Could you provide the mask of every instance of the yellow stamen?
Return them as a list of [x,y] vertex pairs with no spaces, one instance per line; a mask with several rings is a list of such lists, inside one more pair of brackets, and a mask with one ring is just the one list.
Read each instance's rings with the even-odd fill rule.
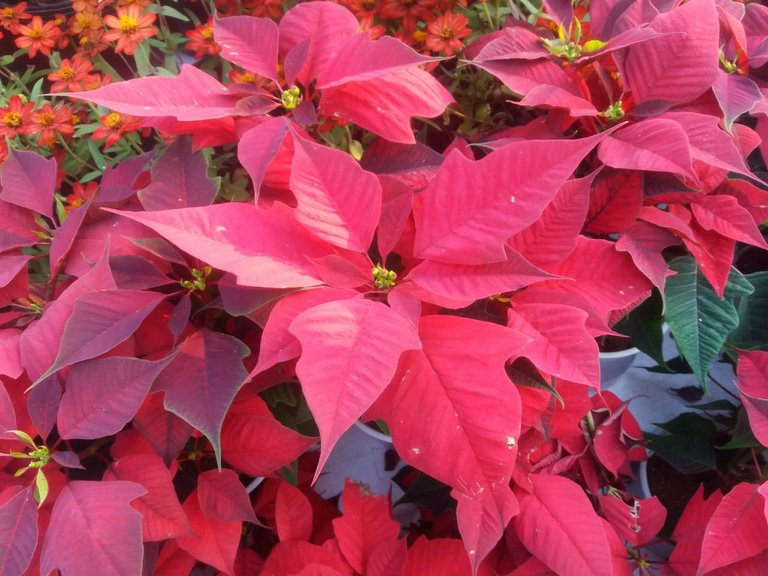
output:
[[21,114],[17,112],[12,111],[6,113],[3,118],[3,123],[10,128],[17,128],[23,124],[23,118]]
[[72,80],[75,76],[75,71],[72,67],[68,66],[63,66],[59,71],[59,77],[63,80],[68,81]]
[[120,129],[123,125],[123,120],[120,114],[115,112],[111,112],[113,113],[108,114],[104,121],[104,125],[112,129]]
[[121,15],[119,21],[120,30],[126,34],[133,34],[137,31],[138,25],[137,20],[127,15]]
[[55,116],[49,112],[41,112],[36,115],[37,123],[44,127],[49,127],[54,124],[55,120]]

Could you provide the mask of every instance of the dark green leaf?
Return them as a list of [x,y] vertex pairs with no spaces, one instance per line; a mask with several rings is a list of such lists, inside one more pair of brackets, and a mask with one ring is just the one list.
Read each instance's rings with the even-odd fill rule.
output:
[[667,462],[680,472],[684,474],[690,474],[708,471],[716,468],[715,452],[710,441],[703,437],[691,436],[661,435],[645,434],[649,441],[648,447],[656,454]]
[[653,359],[665,372],[671,372],[665,362],[662,349],[663,337],[663,320],[662,316],[664,304],[658,291],[654,290],[651,296],[614,326],[615,330],[630,337],[630,344]]
[[700,271],[693,257],[685,256],[672,261],[669,268],[678,273],[667,278],[665,286],[665,299],[667,303],[667,320],[680,352],[687,360],[701,385],[706,387],[706,377],[711,364],[718,356],[727,337],[739,324],[739,317],[732,301],[738,296],[744,296],[754,291],[751,285],[737,270],[732,270],[723,300],[719,298],[710,284]]
[[746,278],[754,288],[754,293],[740,299],[738,306],[739,325],[728,338],[728,342],[741,349],[750,349],[765,348],[768,344],[768,294],[768,270],[746,275]]

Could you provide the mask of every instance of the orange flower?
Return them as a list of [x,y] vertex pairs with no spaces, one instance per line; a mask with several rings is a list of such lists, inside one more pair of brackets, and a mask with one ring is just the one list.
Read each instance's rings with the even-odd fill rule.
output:
[[98,8],[99,0],[73,0],[72,7],[75,12],[95,12]]
[[251,15],[259,17],[265,17],[273,19],[277,19],[282,15],[283,9],[283,0],[252,0],[246,3],[247,8],[251,10]]
[[71,59],[63,59],[57,71],[50,73],[46,78],[54,84],[51,87],[51,93],[55,93],[63,91],[78,91],[83,89],[83,83],[91,81],[93,67],[90,61],[79,54]]
[[57,133],[66,138],[71,137],[74,131],[73,117],[71,112],[66,105],[60,105],[55,108],[49,103],[45,103],[41,109],[37,110],[33,113],[33,122],[30,130],[30,134],[38,134],[38,144],[41,146],[46,146],[54,142]]
[[18,27],[19,36],[15,39],[16,46],[23,49],[28,49],[28,54],[30,58],[34,58],[38,51],[44,55],[49,56],[52,49],[56,43],[57,38],[61,35],[61,31],[57,26],[55,21],[49,21],[43,22],[40,16],[34,15],[29,26],[20,24]]
[[134,5],[138,6],[142,9],[146,8],[152,4],[154,0],[118,0],[118,7],[122,7]]
[[19,95],[14,95],[10,97],[8,105],[4,108],[0,108],[0,141],[4,141],[5,137],[9,138],[13,138],[20,134],[28,134],[30,130],[31,115],[33,106],[32,102],[23,103]]
[[20,2],[14,7],[3,8],[0,12],[0,27],[5,28],[13,34],[18,34],[18,27],[21,21],[25,21],[30,19],[31,15],[25,12],[27,4],[27,2]]
[[346,0],[344,3],[348,9],[354,13],[359,22],[362,29],[368,29],[373,27],[375,18],[378,13],[381,0]]
[[432,16],[433,10],[437,0],[384,0],[379,15],[383,19],[398,19],[402,18],[403,24],[403,30],[407,33],[412,32],[416,27],[418,19],[428,19]]
[[186,31],[185,34],[189,39],[185,47],[186,49],[195,51],[194,58],[200,58],[207,54],[212,56],[219,54],[221,50],[221,46],[214,41],[213,34],[214,32],[212,24],[212,19],[209,19],[208,23],[204,25],[203,24],[197,25],[195,29]]
[[99,15],[93,12],[85,11],[78,12],[70,19],[69,26],[69,33],[73,35],[86,36],[91,39],[98,36],[102,30],[102,23]]
[[157,31],[153,25],[157,14],[151,13],[142,14],[139,4],[132,4],[126,7],[118,8],[117,15],[106,15],[102,21],[111,29],[104,34],[103,39],[108,42],[117,41],[115,52],[131,55],[135,52],[137,45],[144,40],[156,35]]
[[463,47],[463,39],[470,35],[472,31],[468,26],[469,21],[466,16],[460,13],[447,12],[436,19],[427,26],[427,30],[428,36],[425,43],[427,47],[434,52],[438,52],[442,51],[446,56],[451,56]]
[[66,213],[69,214],[73,209],[82,205],[95,194],[98,188],[98,184],[93,181],[89,182],[85,187],[80,181],[74,183],[72,193],[66,196],[65,200],[67,204],[64,208]]
[[109,45],[103,40],[104,31],[100,30],[92,36],[84,35],[79,38],[77,50],[78,53],[88,57],[92,57],[108,49]]
[[116,112],[112,112],[101,116],[100,121],[102,125],[93,132],[92,139],[97,140],[105,139],[104,150],[109,148],[119,141],[123,134],[137,131],[141,128],[140,119],[135,117],[120,114]]

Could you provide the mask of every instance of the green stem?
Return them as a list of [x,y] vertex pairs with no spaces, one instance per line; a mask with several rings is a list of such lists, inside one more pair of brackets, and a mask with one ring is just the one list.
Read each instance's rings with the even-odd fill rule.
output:
[[162,12],[162,4],[160,0],[156,0],[158,18],[160,23],[163,39],[168,47],[170,48],[167,40],[170,35],[170,29],[167,23],[165,16]]
[[135,134],[126,134],[125,139],[129,144],[133,150],[137,152],[140,155],[144,153],[144,151],[139,144],[135,140]]
[[497,25],[499,24],[495,24],[489,10],[487,0],[481,2],[484,14],[487,20],[489,28],[494,31],[498,30]]
[[538,8],[537,8],[527,0],[517,0],[527,9],[531,15],[535,17],[539,15],[540,11]]
[[114,81],[121,81],[122,78],[118,72],[105,60],[101,54],[97,54],[94,59],[94,63],[96,64],[97,68],[108,74],[112,77]]
[[730,396],[734,399],[739,403],[741,403],[741,399],[725,387],[711,375],[711,372],[706,375],[724,392]]
[[8,80],[14,84],[29,97],[31,97],[31,93],[28,89],[26,85],[22,82],[16,73],[9,69],[5,66],[0,66],[0,73],[5,76]]
[[61,134],[57,133],[58,139],[64,148],[68,155],[78,162],[80,167],[85,166],[92,170],[101,170],[96,166],[95,166],[86,160],[84,160],[78,155],[74,152],[66,141]]
[[507,4],[511,12],[512,17],[517,20],[525,20],[524,16],[519,8],[515,3],[514,0],[507,0]]

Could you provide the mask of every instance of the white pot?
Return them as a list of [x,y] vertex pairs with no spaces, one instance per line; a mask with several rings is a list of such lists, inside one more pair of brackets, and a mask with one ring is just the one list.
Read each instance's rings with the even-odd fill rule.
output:
[[[367,484],[373,494],[386,494],[395,488],[400,489],[391,481],[403,465],[402,461],[392,470],[387,470],[386,461],[386,452],[392,448],[392,442],[390,437],[375,430],[358,421],[342,436],[334,447],[314,487],[316,492],[326,499],[334,497],[343,491],[345,480],[349,478]],[[397,499],[402,495],[402,490],[396,497]]]
[[601,388],[607,388],[613,384],[630,368],[636,357],[641,351],[637,348],[634,347],[614,352],[600,352],[599,357],[601,380]]

